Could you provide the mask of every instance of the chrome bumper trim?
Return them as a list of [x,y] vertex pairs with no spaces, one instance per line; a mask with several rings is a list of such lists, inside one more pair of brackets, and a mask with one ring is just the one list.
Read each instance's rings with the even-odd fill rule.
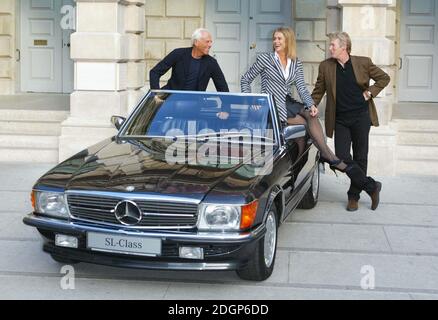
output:
[[109,234],[158,238],[169,240],[190,241],[194,241],[198,242],[203,241],[228,242],[248,242],[263,235],[265,231],[264,225],[261,225],[256,229],[250,232],[240,233],[210,232],[192,232],[194,233],[171,231],[173,230],[163,231],[164,230],[154,231],[140,230],[136,231],[123,229],[123,227],[119,228],[111,228],[79,222],[66,221],[45,217],[35,215],[31,213],[24,218],[23,222],[28,225],[38,228],[56,230],[60,233],[67,231],[78,232],[92,232],[109,233]]

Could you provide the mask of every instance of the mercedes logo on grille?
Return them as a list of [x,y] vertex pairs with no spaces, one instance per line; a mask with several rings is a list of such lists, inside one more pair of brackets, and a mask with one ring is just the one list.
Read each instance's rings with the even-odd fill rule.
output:
[[131,201],[126,200],[118,203],[115,208],[115,216],[120,223],[124,225],[130,226],[137,225],[142,219],[142,213],[141,209],[137,206],[137,204]]

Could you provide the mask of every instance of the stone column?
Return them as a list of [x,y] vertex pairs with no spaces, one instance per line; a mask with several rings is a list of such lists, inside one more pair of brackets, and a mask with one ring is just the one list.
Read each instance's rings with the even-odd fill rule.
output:
[[144,85],[143,40],[142,34],[144,30],[144,0],[77,0],[77,26],[76,31],[71,37],[71,56],[75,63],[75,90],[71,97],[71,113],[69,118],[62,123],[62,129],[59,147],[59,161],[63,160],[79,151],[117,133],[110,122],[111,115],[119,115],[126,116],[137,100],[139,89]]
[[[319,63],[326,59],[326,43],[327,39],[326,34],[327,22],[326,11],[327,5],[326,0],[315,0],[311,1],[305,0],[295,0],[295,9],[294,13],[295,29],[297,41],[297,51],[298,57],[303,63],[305,80],[311,93],[318,76]],[[296,97],[300,96],[296,93],[294,93]]]
[[15,0],[2,0],[0,3],[0,94],[13,94],[15,91],[15,62],[14,58],[15,48]]
[[[340,30],[341,21],[340,8],[338,5],[338,0],[327,0],[327,23],[326,34]],[[328,51],[328,45],[327,48],[327,57],[329,56]]]
[[380,67],[391,76],[391,82],[385,90],[383,90],[375,100],[379,117],[380,125],[378,128],[372,127],[370,138],[369,169],[369,174],[386,175],[393,175],[395,172],[395,160],[396,132],[390,128],[389,124],[392,116],[392,106],[394,102],[394,88],[393,84],[395,80],[395,31],[396,17],[395,12],[396,0],[338,0],[338,3],[341,8],[341,20],[342,30],[348,32],[352,39],[352,54],[366,56],[370,57],[376,65]]
[[127,112],[130,113],[144,93],[141,89],[145,86],[145,58],[144,52],[145,12],[145,5],[144,7],[145,0],[140,1],[134,0],[129,0],[125,13],[125,22],[126,30],[125,30],[128,40],[128,52],[127,69],[128,83],[127,81],[128,99]]

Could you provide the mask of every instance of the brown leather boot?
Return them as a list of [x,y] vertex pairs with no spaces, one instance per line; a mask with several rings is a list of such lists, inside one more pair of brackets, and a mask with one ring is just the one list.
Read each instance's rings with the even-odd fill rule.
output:
[[382,184],[380,182],[376,181],[376,185],[375,190],[371,193],[369,194],[371,198],[372,202],[371,208],[372,210],[376,210],[379,204],[380,199],[379,195],[382,188]]
[[354,199],[349,199],[348,202],[347,209],[346,207],[347,211],[353,212],[358,210],[358,201]]
[[345,171],[348,176],[353,184],[358,188],[367,192],[367,193],[371,198],[372,202],[371,209],[376,210],[379,204],[379,197],[382,186],[380,182],[376,181],[372,178],[365,175],[363,171],[358,165],[354,163],[348,166]]

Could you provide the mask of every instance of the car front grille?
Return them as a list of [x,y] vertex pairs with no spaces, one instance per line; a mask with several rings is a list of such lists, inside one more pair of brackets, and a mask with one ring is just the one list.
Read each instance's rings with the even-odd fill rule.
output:
[[[197,221],[198,205],[192,203],[164,202],[161,200],[133,200],[144,214],[141,221],[136,225],[131,227],[140,228],[191,228],[196,226]],[[121,197],[96,196],[68,194],[67,201],[71,216],[76,219],[116,225],[122,225],[117,219],[114,212],[117,204],[126,199]]]

